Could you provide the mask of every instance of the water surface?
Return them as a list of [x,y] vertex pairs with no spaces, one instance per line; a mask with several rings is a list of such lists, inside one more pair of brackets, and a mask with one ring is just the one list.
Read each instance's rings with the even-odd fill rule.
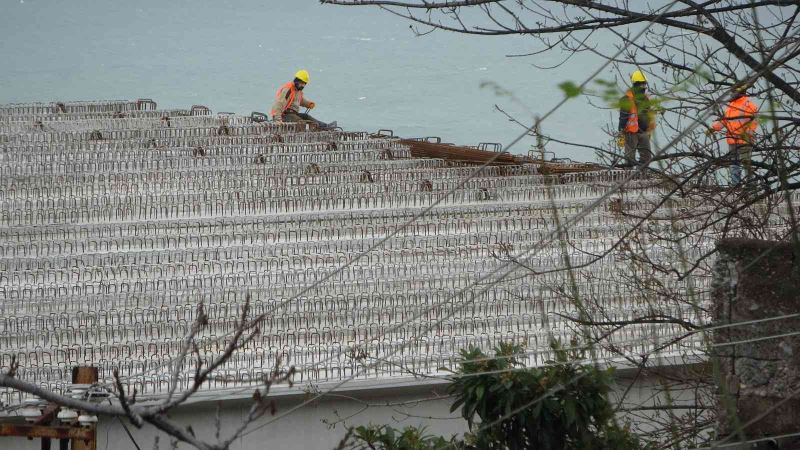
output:
[[[509,143],[522,130],[494,109],[496,104],[528,123],[558,103],[563,95],[556,85],[565,80],[581,81],[601,64],[599,57],[581,53],[556,70],[539,70],[530,63],[553,65],[564,56],[558,53],[526,58],[509,58],[505,55],[535,50],[536,40],[520,37],[476,37],[438,31],[418,38],[404,20],[372,8],[352,8],[321,5],[315,0],[239,0],[235,2],[175,0],[169,1],[5,0],[0,21],[3,45],[0,49],[0,103],[33,101],[76,100],[151,97],[163,108],[184,107],[202,103],[217,111],[244,113],[267,110],[278,85],[290,79],[297,68],[308,68],[312,79],[306,95],[318,103],[315,115],[324,120],[337,120],[345,129],[374,131],[386,127],[403,136],[440,136],[447,141],[465,144],[481,142]],[[544,131],[558,138],[594,145],[607,139],[600,128],[614,123],[616,113],[591,106],[583,98],[572,100],[544,123]],[[594,159],[591,150],[571,149],[553,144],[547,148],[563,156],[584,160]],[[480,85],[492,82],[513,94],[517,101]],[[516,153],[526,152],[534,141],[528,137],[511,149]],[[609,68],[601,76],[614,77]]]

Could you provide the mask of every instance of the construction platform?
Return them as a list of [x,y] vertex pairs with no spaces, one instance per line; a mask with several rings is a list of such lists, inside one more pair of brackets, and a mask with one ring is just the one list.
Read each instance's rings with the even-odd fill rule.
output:
[[[315,130],[300,124],[263,122],[259,116],[215,114],[200,104],[187,109],[159,110],[153,100],[65,102],[0,106],[0,366],[7,367],[13,357],[20,365],[18,377],[62,393],[69,385],[73,365],[97,366],[101,383],[109,383],[114,368],[143,399],[160,397],[169,389],[171,365],[202,301],[210,320],[198,341],[205,358],[220,352],[247,297],[255,314],[267,314],[259,336],[237,352],[197,396],[242,397],[277,364],[297,367],[297,386],[355,380],[373,383],[447,375],[440,368],[456,369],[461,350],[475,345],[487,350],[505,340],[524,345],[529,366],[551,359],[550,339],[570,342],[575,336],[573,324],[564,317],[577,314],[576,304],[563,288],[568,282],[620,320],[653,305],[636,288],[617,281],[640,270],[604,255],[627,227],[619,212],[646,212],[663,194],[663,188],[644,176],[628,180],[624,196],[606,197],[631,173],[587,164],[560,163],[507,154],[492,146],[472,148],[395,137],[386,133]],[[641,325],[611,336],[625,354],[639,355],[685,331],[676,324]],[[664,301],[663,312],[702,322],[694,309]],[[654,244],[649,251],[653,261],[674,259],[673,250]],[[563,240],[568,240],[569,262],[581,270],[574,280],[564,270]],[[0,395],[4,405],[19,404],[26,396],[6,389]],[[665,357],[692,351],[682,346],[666,346],[660,351]],[[700,240],[686,251],[701,254],[714,243]],[[180,373],[179,389],[191,384],[192,371]],[[599,350],[598,357],[621,362],[621,355]],[[664,279],[677,287],[686,280]]]

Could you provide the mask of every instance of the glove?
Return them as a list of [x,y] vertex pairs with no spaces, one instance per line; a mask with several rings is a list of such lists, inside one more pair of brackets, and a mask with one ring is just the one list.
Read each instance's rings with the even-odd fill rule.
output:
[[619,133],[616,137],[616,143],[619,148],[624,148],[625,144],[625,138],[623,133]]
[[309,108],[307,109],[314,109],[316,105],[315,102],[311,101],[312,102],[309,102],[307,107]]

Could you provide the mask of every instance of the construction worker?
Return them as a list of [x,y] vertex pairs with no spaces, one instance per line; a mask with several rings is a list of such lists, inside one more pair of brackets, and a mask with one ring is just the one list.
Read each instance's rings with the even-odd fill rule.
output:
[[315,106],[315,102],[305,99],[303,93],[303,89],[309,82],[309,73],[305,70],[300,70],[295,73],[293,80],[286,83],[280,87],[276,93],[275,100],[271,109],[270,114],[274,122],[311,122],[317,124],[321,129],[336,127],[336,122],[329,124],[319,121],[308,114],[298,112],[301,106],[312,110]]
[[758,127],[757,119],[758,107],[752,102],[747,94],[747,86],[743,85],[735,89],[732,99],[728,102],[726,110],[722,119],[713,123],[707,133],[712,134],[726,128],[726,138],[730,154],[733,160],[729,167],[732,184],[737,185],[741,183],[741,166],[744,165],[747,178],[752,177],[753,173],[751,161],[755,132]]
[[643,72],[637,70],[631,74],[632,86],[620,100],[620,109],[617,140],[618,146],[624,148],[625,161],[620,167],[632,167],[636,165],[636,152],[638,151],[640,157],[639,164],[646,165],[652,157],[650,142],[650,137],[655,127],[655,114],[649,98],[646,93],[647,89],[647,79]]

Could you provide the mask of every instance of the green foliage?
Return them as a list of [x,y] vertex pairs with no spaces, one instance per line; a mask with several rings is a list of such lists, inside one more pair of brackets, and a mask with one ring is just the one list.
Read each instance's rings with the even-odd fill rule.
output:
[[501,344],[496,348],[494,357],[489,357],[478,348],[461,351],[462,360],[459,370],[455,373],[448,391],[456,398],[450,412],[460,409],[470,429],[463,441],[424,435],[424,431],[409,427],[400,432],[388,426],[359,427],[355,433],[357,441],[354,449],[499,449],[517,450],[533,448],[545,450],[580,449],[592,450],[609,449],[631,450],[643,448],[636,437],[625,427],[620,427],[615,421],[613,408],[607,399],[612,373],[611,369],[602,370],[590,365],[583,365],[573,362],[583,358],[582,352],[565,350],[558,343],[552,343],[555,359],[542,368],[527,368],[517,357],[523,349],[513,344]]
[[407,427],[400,431],[388,426],[371,426],[358,426],[354,431],[355,443],[349,448],[357,450],[441,450],[449,449],[456,450],[463,448],[463,444],[454,437],[448,440],[438,436],[426,435],[424,428]]
[[620,98],[625,94],[617,86],[616,82],[612,80],[595,79],[594,83],[600,87],[600,91],[593,91],[589,92],[602,98],[604,102],[617,108],[619,108],[619,104]]
[[482,89],[489,89],[493,90],[495,95],[499,97],[507,97],[514,98],[513,93],[499,84],[493,81],[486,80],[479,83],[479,87]]
[[477,348],[462,352],[463,360],[459,375],[449,389],[456,398],[452,411],[460,408],[471,429],[475,432],[471,439],[481,448],[489,443],[496,443],[495,448],[521,449],[534,448],[546,450],[563,449],[640,449],[639,441],[626,430],[619,427],[614,420],[614,411],[607,399],[611,372],[588,365],[581,365],[571,362],[583,355],[567,352],[555,343],[551,345],[557,358],[541,368],[527,368],[514,356],[523,350],[517,346],[502,344],[497,348],[495,358],[489,358]]
[[[627,88],[624,90],[619,89],[616,82],[612,80],[596,79],[592,81],[598,86],[598,89],[587,89],[584,93],[602,98],[603,102],[607,104],[609,108],[631,110],[630,100],[625,96]],[[657,114],[662,113],[666,110],[664,104],[668,101],[668,97],[664,96],[659,96],[651,94],[646,97],[640,96],[635,100],[640,109],[647,110],[652,115],[651,120],[655,120]]]
[[582,93],[581,87],[570,81],[566,81],[559,84],[558,86],[564,93],[567,98],[572,98],[580,96]]

